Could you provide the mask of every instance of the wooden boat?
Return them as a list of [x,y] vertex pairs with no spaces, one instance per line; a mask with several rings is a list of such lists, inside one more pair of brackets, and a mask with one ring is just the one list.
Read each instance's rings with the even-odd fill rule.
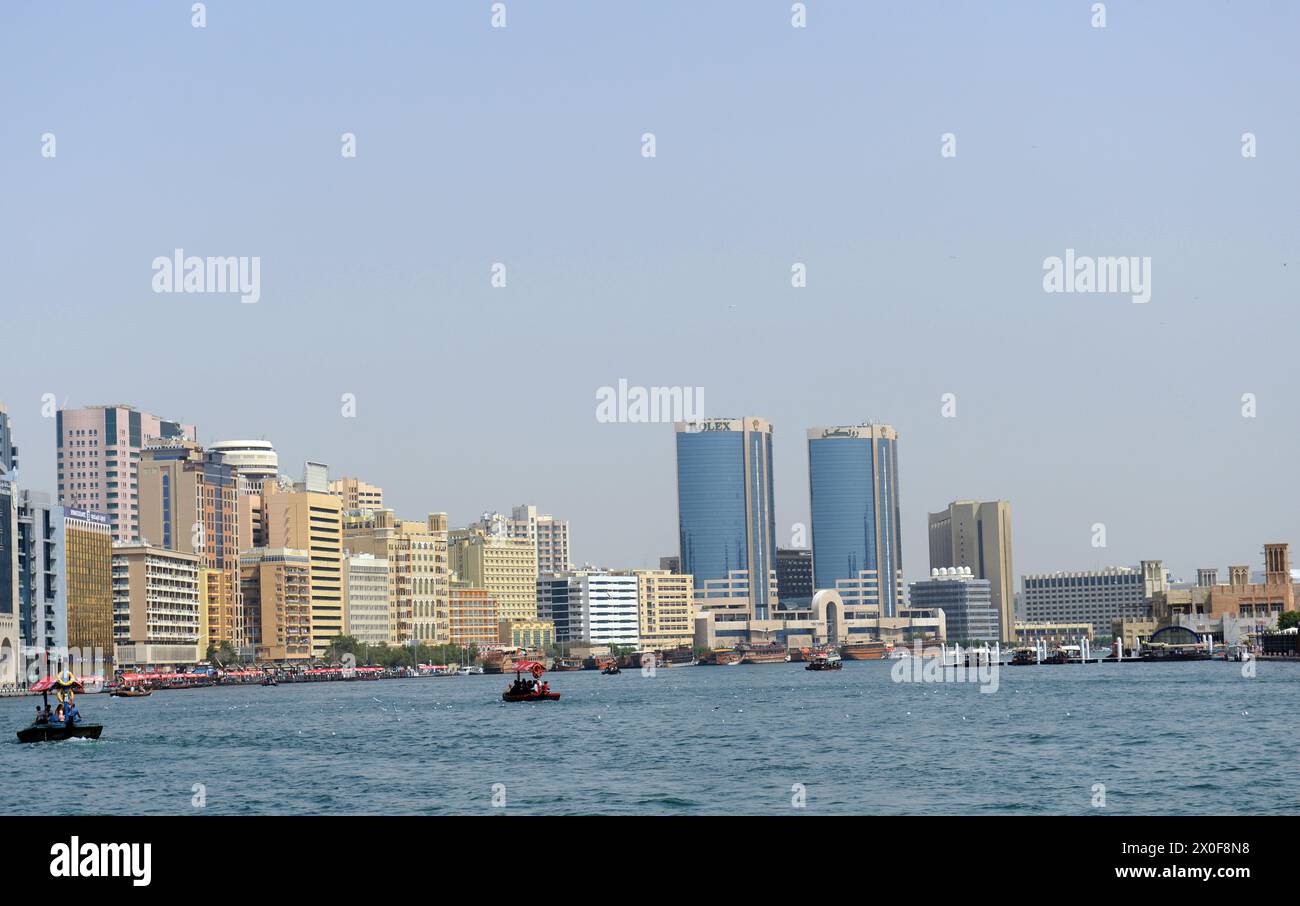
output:
[[783,663],[789,661],[789,655],[785,647],[777,642],[769,645],[755,646],[743,646],[740,650],[740,663],[747,664]]
[[535,682],[540,680],[541,675],[545,672],[545,667],[541,662],[531,661],[518,661],[513,664],[516,678],[512,686],[506,689],[501,696],[504,702],[555,701],[560,700],[560,693],[553,691],[541,691],[540,685],[535,684],[535,688],[527,688],[522,676],[523,672],[530,672]]
[[704,665],[714,665],[721,666],[741,663],[742,653],[734,649],[724,649],[713,649],[700,659],[699,664]]
[[274,676],[268,676],[261,681],[261,685],[265,687],[273,686],[277,686],[278,682]]
[[99,739],[104,727],[99,724],[90,724],[80,720],[74,703],[75,693],[83,691],[83,684],[66,669],[57,677],[45,677],[30,687],[29,692],[42,694],[47,715],[49,708],[48,695],[51,688],[57,692],[61,708],[66,706],[72,711],[72,721],[56,721],[53,716],[40,716],[29,726],[16,732],[20,743],[28,743],[65,740],[75,738]]
[[609,664],[601,671],[602,675],[617,675],[621,674],[621,668],[616,664]]
[[18,740],[22,743],[27,743],[64,740],[76,738],[99,739],[104,726],[97,724],[78,723],[73,725],[53,722],[43,723],[34,722],[31,726],[17,731]]
[[151,695],[153,690],[147,687],[139,686],[125,686],[115,689],[110,693],[112,697],[121,697],[125,698],[136,697],[147,697]]
[[882,641],[865,640],[861,641],[848,641],[840,644],[840,656],[846,660],[877,660],[884,659],[891,650],[891,646]]
[[843,669],[842,658],[837,655],[820,655],[815,657],[805,665],[805,669],[809,671],[830,671]]
[[550,668],[551,672],[564,672],[579,671],[583,668],[581,659],[575,658],[558,658],[553,660]]

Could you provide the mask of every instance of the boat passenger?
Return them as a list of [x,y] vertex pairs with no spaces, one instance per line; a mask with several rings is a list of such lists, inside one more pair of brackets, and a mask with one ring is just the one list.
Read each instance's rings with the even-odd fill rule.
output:
[[540,690],[540,694],[545,695],[549,693],[549,682],[543,682]]
[[75,704],[70,704],[67,713],[67,724],[72,725],[81,722],[81,716],[78,709]]
[[36,712],[35,723],[40,724],[48,721],[48,715],[42,711],[41,706],[36,706]]
[[62,702],[60,702],[55,709],[55,722],[62,724],[64,721],[64,707]]

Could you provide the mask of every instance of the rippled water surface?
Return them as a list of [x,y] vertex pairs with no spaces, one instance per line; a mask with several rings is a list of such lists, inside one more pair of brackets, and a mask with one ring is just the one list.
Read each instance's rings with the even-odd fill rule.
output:
[[[1004,668],[992,695],[971,684],[893,683],[890,662],[851,662],[840,673],[807,673],[801,664],[660,669],[653,678],[631,670],[610,678],[591,671],[548,675],[562,702],[510,705],[499,701],[505,678],[490,676],[171,691],[136,700],[84,695],[79,701],[86,720],[106,725],[101,740],[21,745],[12,734],[33,712],[35,699],[0,700],[0,799],[7,813],[261,814],[266,813],[480,813],[492,810],[493,785],[503,784],[507,811],[538,813],[793,813],[794,784],[806,789],[806,813],[1185,813],[1300,813],[1300,721],[1297,717],[1300,665],[1261,662],[1256,678],[1244,678],[1237,663]],[[1105,809],[1093,808],[1094,784],[1105,784]],[[205,805],[195,807],[195,783],[204,785]]]

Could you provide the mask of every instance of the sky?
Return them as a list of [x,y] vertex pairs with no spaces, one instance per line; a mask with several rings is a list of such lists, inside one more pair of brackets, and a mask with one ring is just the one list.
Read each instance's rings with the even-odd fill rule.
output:
[[[598,389],[618,384],[702,388],[706,416],[760,416],[773,422],[778,538],[783,546],[808,518],[806,427],[878,421],[898,429],[905,575],[927,573],[926,515],[955,499],[1009,499],[1017,574],[1164,560],[1177,578],[1192,579],[1197,566],[1261,565],[1265,541],[1300,542],[1295,497],[1300,248],[1300,7],[1292,3],[1109,2],[1101,29],[1089,2],[807,2],[806,28],[792,28],[791,2],[506,2],[506,28],[492,28],[492,3],[208,2],[205,27],[193,28],[190,1],[107,4],[11,1],[0,5],[0,391],[22,452],[24,486],[55,489],[54,421],[41,415],[45,393],[70,406],[121,402],[198,426],[200,439],[268,438],[293,476],[307,458],[379,485],[404,519],[446,510],[454,526],[525,501],[571,522],[574,560],[612,567],[651,566],[677,549],[673,426],[597,420]],[[152,261],[179,248],[192,255],[260,257],[260,301],[243,305],[235,294],[155,294]],[[1045,259],[1076,255],[1150,258],[1151,296],[1044,292]],[[806,287],[791,286],[794,263],[806,265]],[[356,136],[356,157],[341,154],[342,134]],[[494,263],[506,264],[506,286],[491,285]]]

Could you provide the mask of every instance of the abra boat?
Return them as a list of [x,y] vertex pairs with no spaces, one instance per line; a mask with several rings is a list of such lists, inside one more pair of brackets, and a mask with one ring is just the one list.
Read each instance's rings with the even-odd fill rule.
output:
[[136,697],[149,697],[152,693],[152,689],[142,686],[125,686],[114,689],[110,694],[113,697],[121,697],[125,698]]
[[[519,661],[514,664],[516,676],[514,682],[503,692],[502,699],[506,702],[557,701],[561,698],[559,692],[550,691],[546,684],[539,685],[540,676],[546,671],[542,662],[530,661]],[[530,672],[533,678],[531,681],[522,679],[522,675],[525,671]]]
[[842,659],[839,655],[829,654],[816,656],[806,664],[805,669],[809,671],[826,671],[839,670],[843,669]]
[[[75,706],[75,693],[84,690],[83,684],[66,669],[57,678],[47,677],[34,684],[29,691],[33,693],[38,692],[42,693],[45,709],[29,727],[16,731],[19,743],[28,743],[64,740],[74,738],[98,739],[103,730],[103,725],[84,722]],[[47,695],[51,689],[55,690],[58,701],[58,709],[51,714]],[[65,720],[56,719],[57,714],[66,708],[68,713]]]
[[261,681],[261,685],[265,687],[276,686],[278,685],[278,682],[274,676],[268,676]]
[[601,670],[602,675],[617,675],[621,674],[621,668],[616,664],[610,664]]

